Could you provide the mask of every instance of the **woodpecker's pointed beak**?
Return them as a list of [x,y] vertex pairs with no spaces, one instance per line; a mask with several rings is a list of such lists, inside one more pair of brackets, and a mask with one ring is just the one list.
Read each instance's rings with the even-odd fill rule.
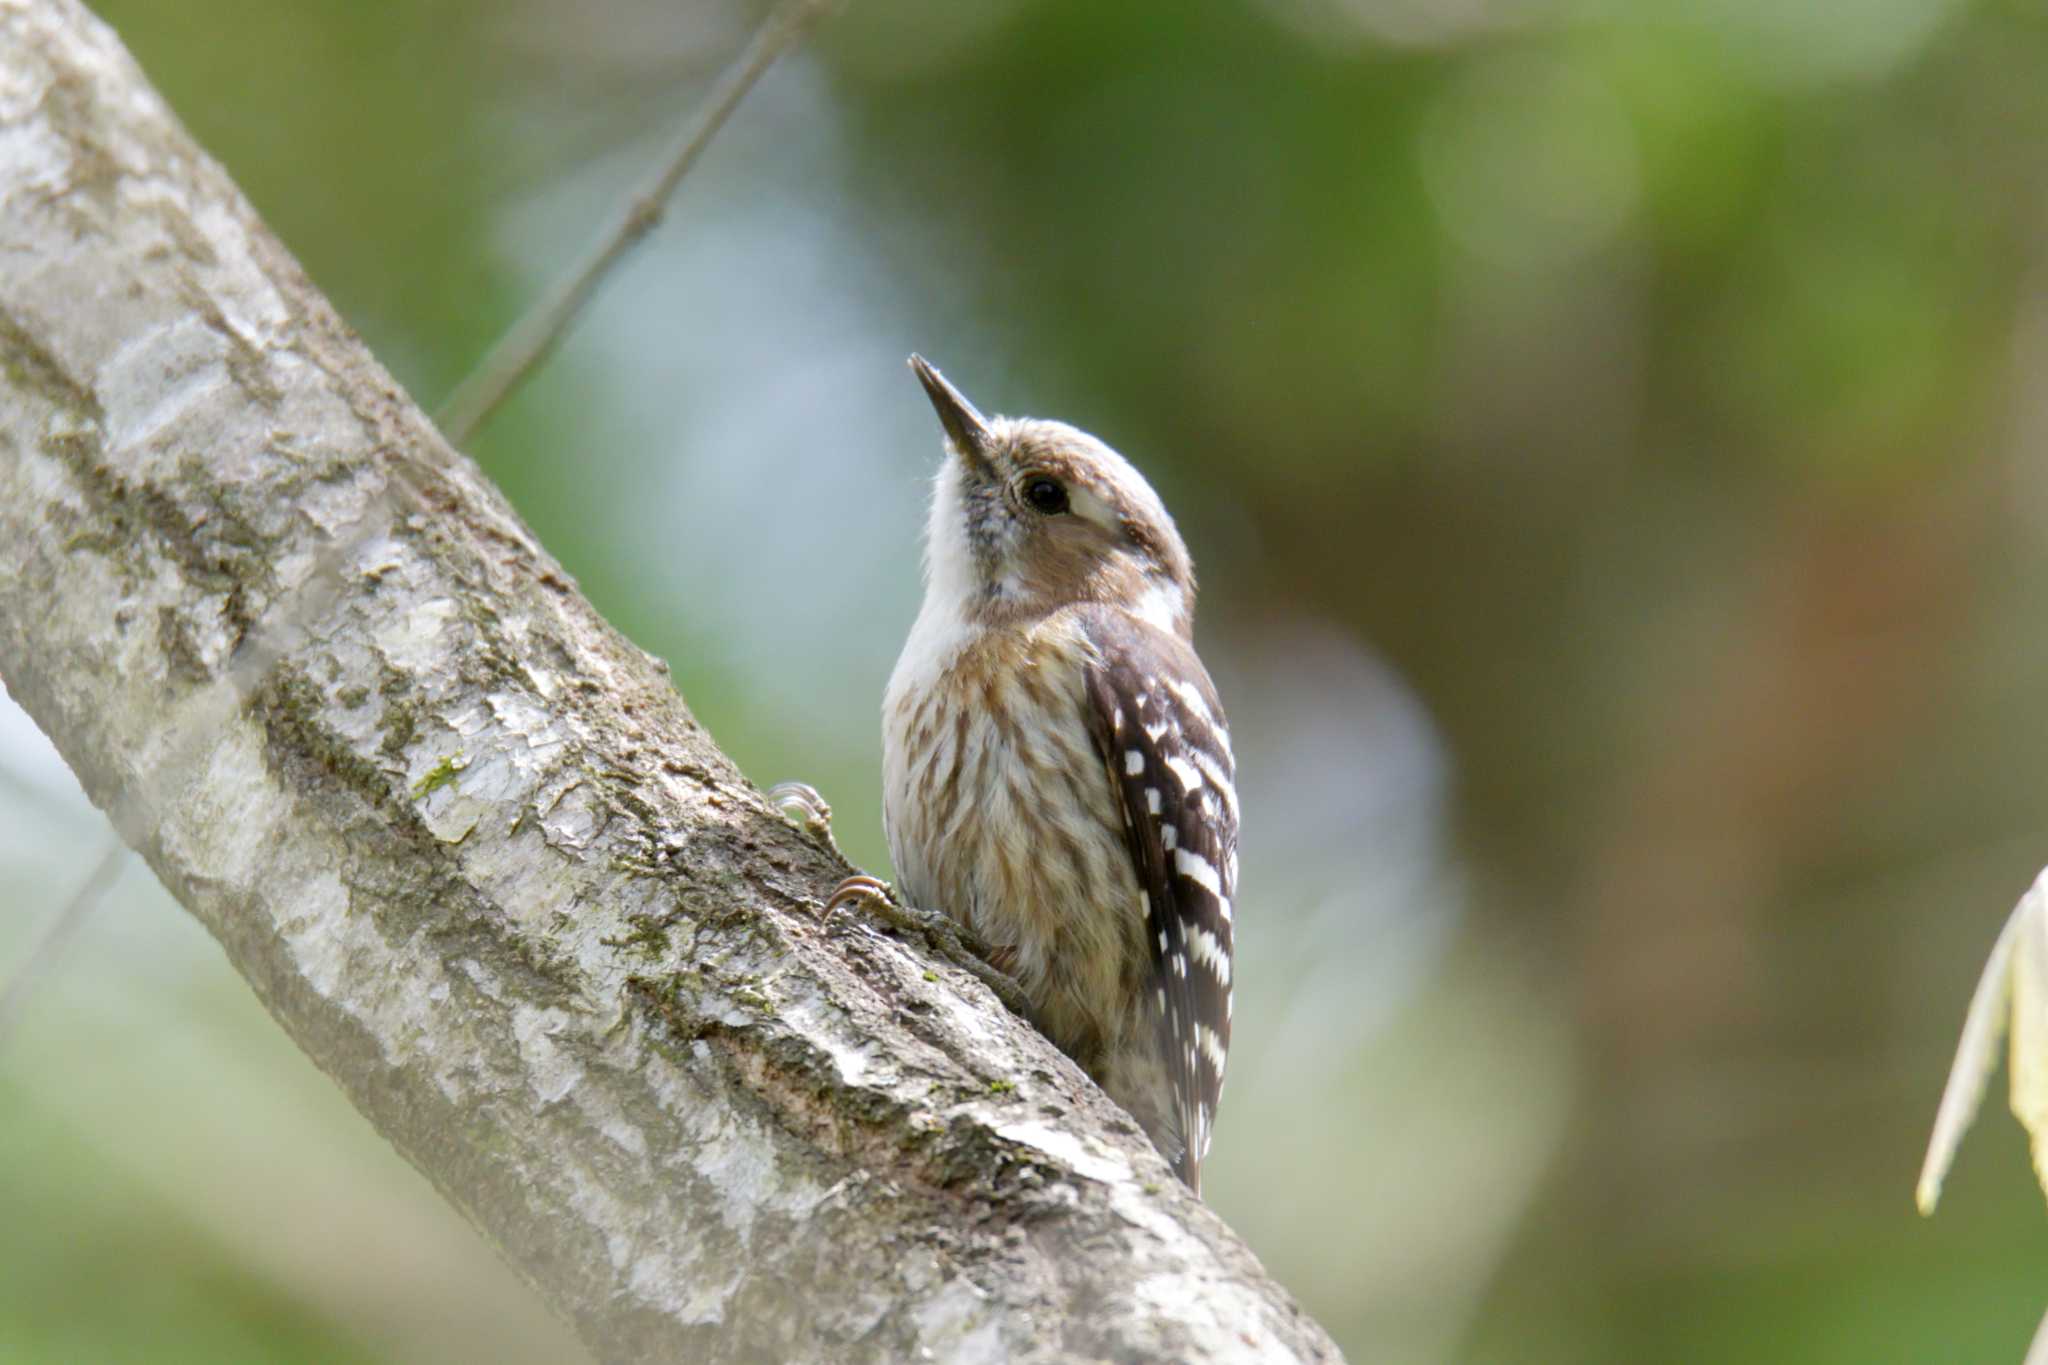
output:
[[947,381],[941,373],[920,355],[912,354],[908,363],[923,385],[953,448],[963,457],[976,464],[985,462],[991,453],[993,438],[987,421],[969,400]]

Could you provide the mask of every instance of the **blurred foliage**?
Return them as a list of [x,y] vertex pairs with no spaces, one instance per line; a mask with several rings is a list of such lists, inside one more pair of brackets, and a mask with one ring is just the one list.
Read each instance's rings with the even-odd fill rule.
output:
[[[2035,717],[2048,666],[2037,601],[2048,503],[2048,12],[2028,0],[1575,4],[1568,0],[852,1],[809,52],[771,76],[550,371],[482,433],[474,453],[610,617],[673,665],[683,695],[753,775],[818,781],[854,854],[879,867],[874,706],[914,602],[919,483],[937,448],[900,356],[924,349],[988,408],[1070,417],[1134,456],[1177,512],[1205,575],[1203,641],[1232,706],[1249,784],[1241,1021],[1212,1197],[1358,1360],[2017,1360],[2048,1298],[2048,1224],[2010,1125],[1987,1124],[1933,1224],[1911,1216],[1912,1179],[1972,979],[2007,907],[2048,855],[2048,730]],[[632,0],[107,0],[98,7],[346,315],[429,408],[592,227],[758,15],[757,7]],[[107,1283],[160,1286],[132,1340],[182,1339],[207,1358],[349,1358],[353,1347],[218,1246],[167,1253],[183,1234],[141,1198],[116,1221],[81,1196],[99,1182],[34,1120],[7,1119],[0,1145],[38,1183],[33,1210],[0,1218],[0,1266],[99,1264]],[[58,1338],[61,1300],[0,1295],[0,1355],[139,1354],[108,1336]],[[50,870],[8,879],[56,902],[70,883]],[[22,1081],[8,1115],[55,1103]],[[391,1354],[429,1359],[433,1348],[387,1332]]]
[[12,1174],[0,1188],[0,1225],[15,1231],[0,1240],[0,1359],[15,1361],[175,1361],[270,1360],[368,1362],[379,1357],[304,1303],[266,1280],[243,1259],[220,1248],[146,1187],[111,1168],[12,1086],[0,1084],[0,1105],[10,1116],[0,1127],[0,1166]]

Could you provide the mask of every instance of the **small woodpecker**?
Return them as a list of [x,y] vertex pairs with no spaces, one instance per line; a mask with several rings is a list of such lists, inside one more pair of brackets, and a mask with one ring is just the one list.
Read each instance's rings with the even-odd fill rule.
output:
[[[989,964],[1016,981],[1032,1020],[1128,1111],[1197,1194],[1230,1044],[1238,810],[1231,745],[1217,694],[1190,641],[1196,584],[1189,555],[1161,500],[1134,466],[1094,437],[1057,421],[985,417],[927,361],[910,358],[943,426],[947,451],[934,485],[927,532],[924,600],[887,688],[883,709],[886,832],[902,894],[912,905],[948,915],[986,946]],[[844,883],[830,904],[883,893],[865,876]]]

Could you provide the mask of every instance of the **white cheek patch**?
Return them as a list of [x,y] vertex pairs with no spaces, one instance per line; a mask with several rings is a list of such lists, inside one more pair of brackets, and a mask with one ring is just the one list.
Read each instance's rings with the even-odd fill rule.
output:
[[1170,633],[1176,631],[1185,609],[1185,596],[1180,587],[1172,583],[1154,578],[1132,608],[1134,614],[1159,629]]
[[1070,513],[1118,535],[1122,533],[1121,517],[1092,490],[1084,486],[1074,484],[1068,486],[1068,504]]

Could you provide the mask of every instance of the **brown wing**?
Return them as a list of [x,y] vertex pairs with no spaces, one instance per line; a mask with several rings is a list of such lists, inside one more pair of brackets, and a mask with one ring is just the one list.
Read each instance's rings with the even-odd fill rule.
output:
[[1178,1173],[1195,1190],[1221,1091],[1231,1027],[1232,921],[1237,865],[1238,808],[1229,735],[1213,685],[1189,645],[1123,613],[1104,610],[1089,616],[1089,635],[1100,659],[1086,674],[1092,729],[1121,801],[1132,856],[1144,897],[1151,962],[1148,996],[1164,1067],[1171,1080],[1184,1149]]

